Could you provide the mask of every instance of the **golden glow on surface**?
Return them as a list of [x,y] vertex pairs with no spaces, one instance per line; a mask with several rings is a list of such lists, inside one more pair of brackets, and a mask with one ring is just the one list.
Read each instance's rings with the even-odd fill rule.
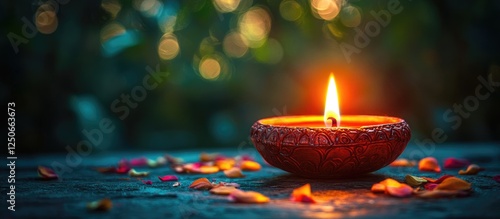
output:
[[324,120],[325,126],[329,127],[333,127],[332,122],[329,118],[333,117],[337,120],[336,126],[339,127],[340,125],[341,120],[339,106],[339,101],[337,89],[335,81],[333,74],[330,74],[329,82],[326,99],[325,104],[324,116]]
[[165,34],[161,39],[159,44],[158,47],[158,54],[161,59],[166,60],[170,60],[174,58],[178,55],[179,51],[179,45],[176,37],[172,34]]
[[200,75],[204,78],[210,80],[214,80],[218,78],[221,72],[221,68],[220,64],[216,59],[212,58],[205,58],[200,62],[199,69]]
[[242,15],[239,21],[239,31],[246,39],[247,46],[253,48],[257,48],[263,45],[267,38],[271,28],[271,18],[268,12],[264,9],[260,7],[252,7],[247,12]]
[[58,25],[58,18],[56,14],[54,7],[49,4],[43,4],[38,8],[35,19],[35,24],[37,28],[38,31],[44,34],[50,34],[54,32],[57,29]]
[[302,8],[300,4],[293,0],[284,0],[286,1],[282,1],[280,5],[280,13],[282,17],[286,20],[291,21],[295,21],[299,19],[302,16],[303,12]]
[[[302,116],[286,116],[267,118],[259,120],[258,122],[264,125],[268,125],[286,127],[296,127],[319,128],[325,128],[324,121],[324,116],[316,115],[306,115]],[[348,128],[355,127],[357,128],[391,124],[403,122],[405,120],[395,117],[380,116],[364,115],[342,115],[342,128]]]
[[224,13],[231,12],[235,11],[238,7],[240,3],[240,0],[213,0],[214,6],[218,11]]
[[319,18],[326,20],[332,20],[339,14],[340,10],[341,2],[340,2],[336,0],[311,0],[311,7],[313,14],[314,15]]

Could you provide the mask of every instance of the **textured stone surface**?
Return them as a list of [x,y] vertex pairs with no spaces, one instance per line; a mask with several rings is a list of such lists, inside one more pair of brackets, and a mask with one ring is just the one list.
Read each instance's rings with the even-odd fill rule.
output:
[[[122,158],[130,158],[144,156],[153,159],[164,152],[153,153],[123,152],[85,157],[80,165],[71,172],[63,175],[61,181],[43,181],[38,179],[36,171],[37,165],[49,165],[54,161],[65,162],[64,155],[48,155],[32,157],[19,155],[16,165],[16,212],[7,211],[6,195],[7,189],[5,164],[1,167],[2,178],[1,191],[3,199],[0,211],[3,218],[24,218],[57,216],[75,218],[128,218],[134,216],[144,218],[304,218],[366,217],[371,218],[406,217],[430,218],[443,217],[498,217],[500,213],[500,184],[493,180],[492,176],[500,174],[500,145],[440,145],[433,151],[428,151],[442,163],[445,157],[457,157],[466,158],[487,169],[476,176],[458,176],[473,184],[474,191],[470,197],[426,200],[414,197],[408,198],[396,198],[370,192],[371,185],[388,177],[403,181],[405,174],[433,177],[449,174],[457,175],[458,170],[445,170],[440,174],[419,172],[416,167],[408,168],[386,167],[374,173],[351,179],[321,180],[300,178],[266,165],[259,172],[245,172],[246,177],[239,179],[228,179],[221,173],[209,175],[196,175],[178,174],[182,186],[172,187],[173,182],[160,182],[156,176],[174,174],[169,167],[151,169],[151,176],[143,178],[153,180],[153,185],[145,185],[139,179],[130,178],[126,175],[102,174],[95,171],[93,167],[113,165]],[[223,196],[212,195],[205,191],[194,191],[188,188],[189,184],[200,176],[219,181],[240,183],[242,189],[258,191],[270,197],[272,201],[267,204],[232,204]],[[318,204],[306,204],[290,202],[289,195],[293,189],[310,182],[314,195],[322,202]],[[113,208],[108,212],[89,212],[85,207],[87,202],[97,200],[108,196],[113,202]],[[198,159],[199,151],[181,151],[169,153],[193,162]],[[422,150],[415,147],[408,147],[401,157],[405,157]],[[228,155],[238,155],[237,150],[213,150]],[[260,158],[255,151],[245,150]],[[136,168],[141,171],[149,168]]]

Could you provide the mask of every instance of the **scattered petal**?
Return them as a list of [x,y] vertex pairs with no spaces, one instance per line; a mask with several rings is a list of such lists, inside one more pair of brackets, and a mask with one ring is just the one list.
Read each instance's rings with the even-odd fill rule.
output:
[[118,168],[115,167],[100,167],[96,168],[97,171],[101,173],[116,173],[116,169]]
[[210,153],[212,154],[205,153],[201,153],[200,156],[200,161],[202,162],[206,162],[215,161],[215,160],[218,155],[217,153]]
[[241,170],[248,171],[257,171],[261,169],[261,165],[258,163],[254,161],[246,160],[247,161],[242,161],[240,166]]
[[148,159],[147,158],[147,163],[148,167],[153,168],[154,168],[164,165],[156,160]]
[[152,185],[152,181],[150,180],[143,180],[142,182],[147,185]]
[[384,193],[385,191],[386,186],[382,184],[378,183],[377,183],[373,185],[371,189],[372,192],[375,193]]
[[112,201],[108,198],[104,198],[106,199],[103,199],[87,203],[87,208],[88,210],[97,211],[107,211],[111,209],[112,207]]
[[128,166],[120,166],[116,168],[116,173],[121,174],[125,174],[127,173],[132,169]]
[[183,163],[183,160],[179,158],[177,158],[167,154],[166,153],[163,157],[167,162],[168,164],[173,165],[179,165]]
[[424,186],[425,189],[431,191],[435,189],[439,184],[435,183],[426,183]]
[[433,157],[427,157],[420,160],[419,165],[419,169],[420,171],[424,171],[437,172],[437,173],[441,172],[441,169],[439,165],[437,160]]
[[466,170],[459,170],[458,174],[459,173],[461,175],[475,175],[479,173],[479,172],[484,170],[484,168],[482,168],[475,164],[471,164],[471,166],[470,164]]
[[130,160],[129,163],[130,166],[144,166],[148,164],[148,159],[144,157],[139,157],[141,158],[135,158]]
[[310,184],[306,184],[296,189],[294,189],[291,195],[291,201],[297,202],[312,203],[316,203],[316,201],[312,198]]
[[437,190],[427,191],[423,191],[417,192],[415,193],[417,197],[424,198],[439,198],[448,197],[465,196],[469,194],[469,192],[457,190],[439,190],[435,189]]
[[129,176],[135,177],[139,177],[148,176],[149,174],[150,173],[146,171],[144,172],[139,172],[134,169],[130,169],[128,173]]
[[176,182],[171,186],[176,187],[177,187],[181,185],[181,183],[180,182]]
[[58,175],[51,169],[47,167],[42,166],[38,166],[38,175],[43,179],[47,180],[51,180],[58,179]]
[[393,179],[389,178],[387,179],[386,179],[380,182],[380,184],[384,185],[385,186],[391,186],[396,187],[400,185],[400,184],[402,184],[397,181]]
[[221,170],[227,170],[232,168],[235,164],[235,160],[231,159],[222,159],[224,160],[219,160],[215,161],[215,165]]
[[174,175],[167,175],[163,176],[158,176],[158,177],[162,182],[169,181],[178,181],[178,177]]
[[413,192],[413,190],[409,185],[401,183],[399,186],[386,186],[386,191],[389,195],[397,197],[406,197],[411,196],[411,195]]
[[230,186],[219,186],[212,188],[210,191],[210,193],[218,195],[228,195],[235,190],[237,190],[236,187]]
[[406,175],[405,177],[405,181],[408,185],[413,186],[420,186],[422,184],[427,182],[427,180],[421,177],[418,177],[410,175]]
[[247,192],[240,190],[237,189],[230,193],[228,199],[231,201],[241,203],[266,203],[270,201],[270,199],[260,193],[252,191],[247,191]]
[[467,166],[471,163],[469,161],[465,159],[451,158],[447,158],[444,163],[444,168],[462,168]]
[[211,182],[206,178],[200,178],[196,180],[188,187],[191,188],[199,190],[207,190],[213,188],[213,186]]
[[245,176],[242,173],[240,168],[234,167],[228,170],[225,170],[224,173],[228,178],[241,178]]
[[497,175],[492,178],[497,182],[500,183],[500,175]]
[[471,184],[461,179],[454,177],[451,177],[447,178],[440,183],[435,189],[442,190],[470,190],[471,188]]
[[427,180],[428,182],[433,183],[439,184],[444,181],[444,180],[448,178],[453,177],[452,175],[443,175],[443,176],[437,179],[429,178],[425,177],[421,177]]
[[208,174],[217,173],[219,170],[219,168],[215,166],[202,166],[198,169],[198,173]]
[[396,167],[412,167],[416,165],[416,162],[414,161],[410,161],[406,159],[402,158],[398,159],[394,161],[390,164],[389,165],[389,166]]

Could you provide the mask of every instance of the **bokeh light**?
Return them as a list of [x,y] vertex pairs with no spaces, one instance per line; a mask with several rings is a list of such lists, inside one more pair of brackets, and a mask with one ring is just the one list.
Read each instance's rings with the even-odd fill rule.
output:
[[240,3],[240,0],[213,0],[214,6],[216,10],[222,13],[226,13],[235,11],[238,7]]
[[247,42],[246,44],[245,39],[240,33],[236,32],[229,32],[225,37],[223,41],[223,49],[226,55],[227,55],[231,57],[239,58],[243,56],[247,53],[248,49]]
[[150,17],[156,16],[157,14],[161,12],[163,4],[157,0],[134,0],[133,4],[135,9],[143,13],[143,15]]
[[286,20],[291,21],[295,21],[299,19],[302,16],[303,12],[301,5],[294,0],[285,0],[280,3],[280,13],[282,17]]
[[348,6],[343,7],[340,13],[340,19],[343,25],[344,25],[347,27],[356,27],[360,24],[362,19],[360,10],[358,8],[351,5],[346,5]]
[[175,35],[173,34],[164,34],[162,38],[160,40],[158,47],[158,53],[159,57],[163,60],[170,60],[176,57],[178,54],[180,50],[179,44],[177,39]]
[[239,31],[246,39],[247,46],[253,48],[257,48],[263,45],[269,34],[271,27],[271,18],[267,10],[261,7],[257,6],[251,8],[246,12],[242,15],[239,21]]
[[219,76],[221,72],[221,66],[217,59],[210,57],[204,57],[201,61],[199,65],[199,70],[200,74],[204,79],[211,80],[216,80]]
[[117,15],[121,10],[121,5],[119,1],[117,0],[103,0],[101,3],[101,7],[110,14],[112,19],[115,19]]
[[54,32],[57,29],[58,25],[58,19],[55,8],[52,5],[48,4],[42,4],[38,9],[36,14],[35,17],[35,24],[37,28],[38,31],[44,34],[50,34]]
[[102,28],[100,35],[101,42],[102,44],[104,43],[108,40],[114,37],[124,34],[126,31],[126,29],[120,23],[116,22],[113,22],[109,24]]
[[271,38],[266,41],[264,45],[258,48],[252,50],[256,60],[263,63],[274,64],[278,63],[283,58],[283,54],[284,54],[283,48],[280,43],[276,40],[272,38]]
[[341,5],[341,2],[336,0],[311,0],[311,9],[315,17],[326,20],[332,20],[339,14]]

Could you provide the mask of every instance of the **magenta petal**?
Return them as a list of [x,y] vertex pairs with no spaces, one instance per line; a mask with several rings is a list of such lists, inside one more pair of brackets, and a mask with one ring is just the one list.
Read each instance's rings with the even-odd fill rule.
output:
[[444,163],[444,168],[462,168],[467,166],[471,164],[470,163],[469,161],[465,159],[451,158],[447,158]]
[[130,170],[131,168],[127,166],[120,166],[116,168],[116,173],[121,174],[127,174]]
[[147,185],[152,185],[152,181],[150,180],[143,180],[142,182]]
[[492,178],[497,182],[500,183],[500,175],[497,175]]
[[158,177],[162,182],[171,181],[178,181],[178,177],[174,175],[168,175],[164,176],[158,176]]
[[435,183],[426,183],[424,186],[425,189],[431,191],[435,189],[439,184]]
[[129,162],[131,166],[143,166],[147,165],[148,159],[144,157],[140,157],[140,158],[131,159]]

